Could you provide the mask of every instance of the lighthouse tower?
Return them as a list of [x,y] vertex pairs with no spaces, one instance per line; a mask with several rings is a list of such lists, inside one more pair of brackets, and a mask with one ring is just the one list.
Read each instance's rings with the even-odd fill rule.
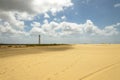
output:
[[41,36],[39,35],[38,43],[41,44],[40,42],[42,42],[40,40]]

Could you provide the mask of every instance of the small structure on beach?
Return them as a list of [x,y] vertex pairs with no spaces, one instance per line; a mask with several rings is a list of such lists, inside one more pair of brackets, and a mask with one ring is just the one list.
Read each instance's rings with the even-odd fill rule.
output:
[[39,34],[39,38],[38,43],[41,44],[41,36]]

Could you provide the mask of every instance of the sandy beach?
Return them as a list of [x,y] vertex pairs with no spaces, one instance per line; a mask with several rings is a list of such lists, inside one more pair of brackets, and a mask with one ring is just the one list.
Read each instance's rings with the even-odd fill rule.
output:
[[120,80],[120,44],[81,44],[79,45],[71,45],[51,46],[46,46],[34,47],[14,48],[1,48],[0,51],[0,80]]

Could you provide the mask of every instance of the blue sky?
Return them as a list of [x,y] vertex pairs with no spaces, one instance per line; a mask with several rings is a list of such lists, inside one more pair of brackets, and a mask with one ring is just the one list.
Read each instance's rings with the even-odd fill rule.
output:
[[89,19],[93,21],[96,25],[100,26],[104,26],[116,23],[116,22],[120,21],[120,15],[119,17],[120,12],[119,8],[114,8],[113,5],[118,2],[115,0],[89,0],[88,2],[82,3],[81,4],[80,0],[77,0],[73,1],[75,5],[74,8],[73,12],[77,12],[78,13],[77,18],[76,16],[77,21],[75,19],[73,20],[77,22],[80,23],[79,19],[80,21],[81,19],[81,22],[83,22],[87,19]]
[[0,43],[37,43],[38,39],[38,35],[41,34],[42,36],[42,43],[74,43],[72,44],[81,43],[120,43],[119,38],[120,40],[120,0],[66,0],[62,1],[56,0],[51,1],[49,0],[25,0],[27,1],[21,0],[1,0],[0,3],[0,31]]
[[[120,22],[120,7],[115,8],[114,5],[118,3],[120,3],[120,0],[72,0],[72,2],[74,5],[74,6],[67,8],[63,11],[57,13],[56,16],[52,16],[52,15],[49,11],[48,13],[50,16],[51,17],[47,20],[51,21],[55,18],[56,18],[60,19],[62,15],[63,16],[66,16],[67,19],[65,21],[77,23],[80,24],[78,23],[83,23],[88,19],[92,20],[94,23],[95,24],[102,28],[108,25],[110,25],[114,24],[118,22]],[[42,15],[38,15],[42,18],[40,19],[35,20],[42,23],[44,19],[44,14],[40,14]],[[60,20],[61,22],[63,21],[61,20]]]

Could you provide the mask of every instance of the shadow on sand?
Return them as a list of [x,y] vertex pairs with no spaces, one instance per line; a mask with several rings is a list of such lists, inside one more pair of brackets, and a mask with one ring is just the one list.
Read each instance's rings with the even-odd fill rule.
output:
[[40,47],[37,46],[31,47],[17,48],[1,48],[0,51],[0,58],[10,57],[15,56],[22,55],[35,54],[41,54],[45,52],[53,52],[51,51],[55,52],[56,50],[56,53],[61,51],[65,51],[71,49],[73,49],[72,45],[61,45],[59,46],[38,46]]

